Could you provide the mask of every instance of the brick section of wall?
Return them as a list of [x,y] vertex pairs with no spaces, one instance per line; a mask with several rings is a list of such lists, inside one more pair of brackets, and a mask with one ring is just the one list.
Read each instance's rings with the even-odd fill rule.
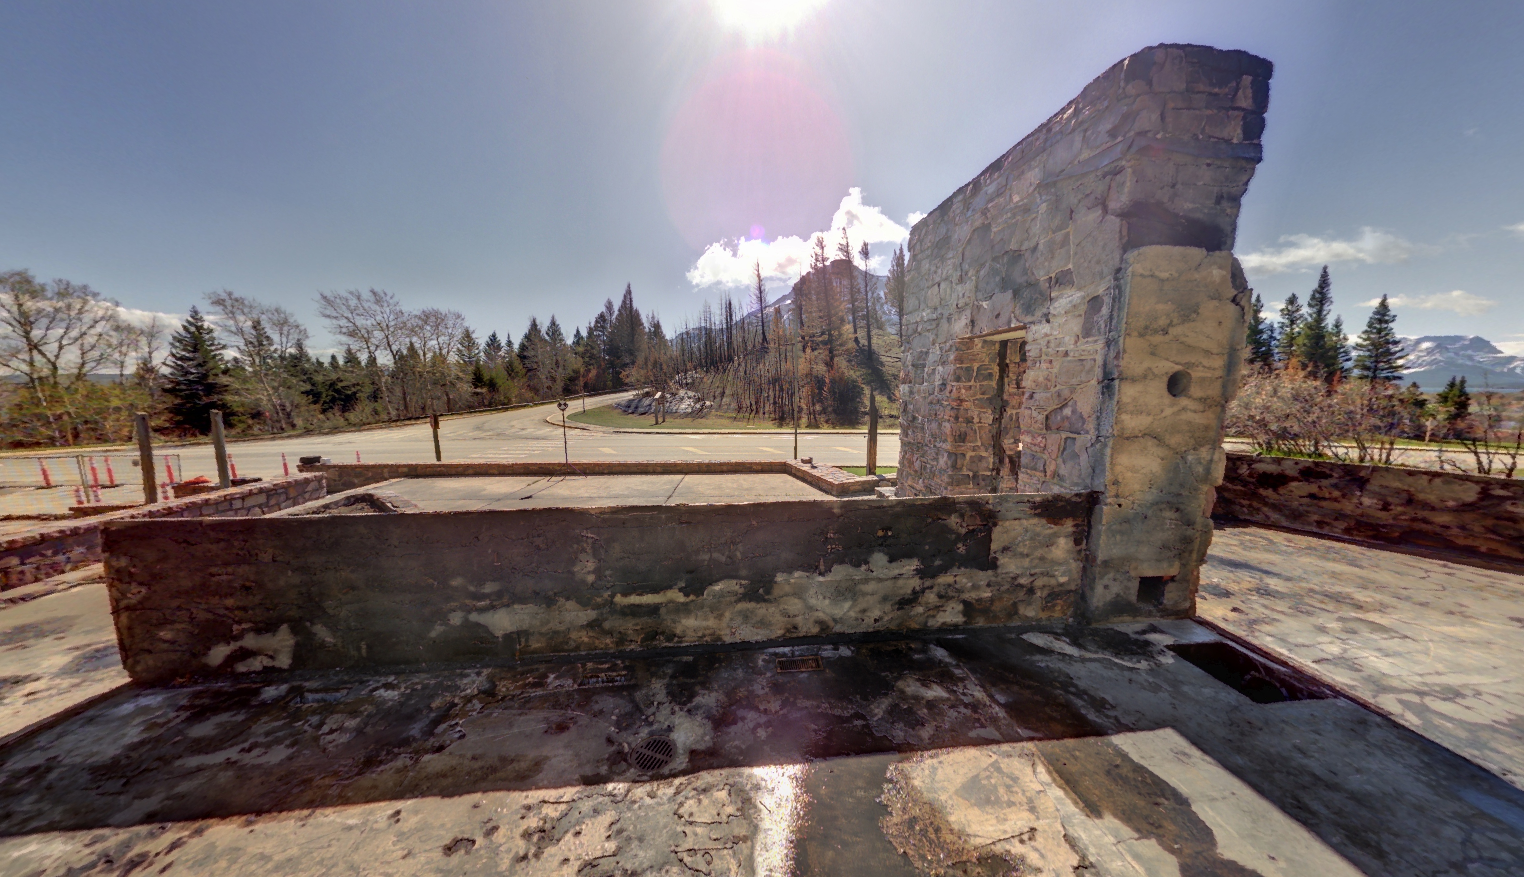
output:
[[[1193,247],[1213,254],[1232,250],[1239,205],[1259,159],[1271,64],[1248,53],[1167,44],[1144,50],[1118,63],[1087,86],[1078,97],[915,225],[910,237],[898,487],[902,495],[971,494],[997,489],[1033,492],[1103,490],[1116,367],[1125,315],[1120,276],[1127,252],[1155,245]],[[996,391],[993,342],[970,337],[1026,325],[1026,369],[1004,395]],[[996,417],[1003,403],[1012,414],[996,435]]]
[[1524,481],[1428,470],[1228,453],[1225,478],[1218,490],[1214,513],[1271,525],[1373,542],[1421,547],[1511,562],[1524,562]]
[[326,495],[325,478],[320,474],[308,474],[261,482],[53,526],[14,534],[0,540],[0,590],[23,586],[101,560],[101,530],[114,522],[159,518],[254,517],[320,499]]
[[547,462],[519,462],[328,464],[300,466],[300,471],[326,474],[330,491],[336,493],[399,478],[464,477],[552,477],[669,474],[787,474],[834,496],[872,493],[874,488],[889,482],[875,477],[856,476],[834,467],[809,465],[796,461],[590,461],[570,464]]
[[1089,494],[893,500],[878,499],[604,509],[547,509],[241,520],[149,521],[118,523],[105,531],[108,583],[125,666],[135,680],[147,684],[252,673],[270,668],[288,670],[513,659],[521,655],[594,651],[695,643],[750,642],[819,635],[1065,620],[1074,610],[1093,498]]

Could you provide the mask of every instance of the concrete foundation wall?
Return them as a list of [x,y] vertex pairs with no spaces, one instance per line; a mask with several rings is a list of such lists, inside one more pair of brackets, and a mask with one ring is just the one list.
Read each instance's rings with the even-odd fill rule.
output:
[[556,477],[682,474],[788,474],[826,493],[837,496],[872,493],[877,486],[894,483],[894,477],[857,476],[832,466],[809,464],[796,460],[774,461],[580,461],[570,464],[547,462],[443,462],[303,465],[300,471],[326,474],[331,492],[337,493],[398,478],[465,477]]
[[1424,547],[1500,560],[1524,562],[1524,481],[1427,470],[1236,454],[1228,454],[1226,476],[1217,493],[1215,513],[1255,522],[1360,540]]
[[134,680],[150,684],[259,671],[512,659],[521,655],[765,640],[843,633],[1005,624],[1069,618],[1075,609],[1093,500],[1089,494],[997,497],[788,502],[707,506],[516,510],[425,514],[116,523],[105,531],[109,588],[124,664]]
[[0,540],[0,590],[27,585],[101,560],[101,529],[105,524],[116,521],[164,518],[235,517],[257,516],[311,502],[326,495],[325,479],[319,473],[261,482],[43,528],[17,533]]

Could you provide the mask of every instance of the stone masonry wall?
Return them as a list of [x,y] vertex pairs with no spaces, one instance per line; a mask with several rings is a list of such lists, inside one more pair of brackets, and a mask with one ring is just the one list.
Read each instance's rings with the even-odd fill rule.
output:
[[233,517],[258,516],[316,500],[326,495],[325,479],[319,473],[265,481],[76,521],[13,534],[0,541],[0,590],[26,585],[101,560],[101,529],[112,522],[158,518]]
[[1215,513],[1271,525],[1367,541],[1423,547],[1507,562],[1524,562],[1524,481],[1450,472],[1239,454],[1228,454],[1225,477],[1217,493]]
[[[1163,44],[1127,57],[1089,84],[1078,97],[915,225],[910,236],[898,491],[902,495],[1128,490],[1143,483],[1114,476],[1113,446],[1129,319],[1127,298],[1132,255],[1145,249],[1192,251],[1193,255],[1158,255],[1146,272],[1176,272],[1201,299],[1174,301],[1191,316],[1168,327],[1182,356],[1166,374],[1186,369],[1207,406],[1223,402],[1222,378],[1236,374],[1243,316],[1223,312],[1195,320],[1199,304],[1235,302],[1245,290],[1231,254],[1240,204],[1259,159],[1272,65],[1246,52]],[[1201,480],[1138,496],[1113,495],[1097,509],[1119,510],[1157,501],[1174,505],[1130,523],[1131,541],[1096,537],[1097,550],[1122,551],[1088,588],[1085,605],[1089,618],[1170,615],[1189,612],[1205,514],[1220,466],[1179,463],[1167,435],[1176,425],[1164,419],[1153,423],[1160,464]],[[1220,411],[1195,410],[1184,431],[1195,437],[1202,423],[1220,429]],[[1025,327],[1024,341],[1006,340],[1006,380],[1002,387],[996,336]],[[1010,347],[1024,347],[1024,368],[1011,368]],[[1129,587],[1115,576],[1128,567],[1152,572],[1127,573]],[[1154,352],[1169,360],[1167,338]],[[1181,338],[1198,330],[1210,337]],[[1209,349],[1218,360],[1198,358]]]
[[[1119,273],[1126,252],[1148,245],[1192,246],[1212,253],[1232,250],[1240,202],[1261,155],[1260,136],[1268,103],[1271,64],[1248,53],[1195,46],[1152,46],[1120,62],[1089,84],[1078,97],[917,223],[911,232],[899,480],[902,495],[985,493],[997,458],[1006,461],[1000,488],[1027,492],[1101,489],[1106,451],[1097,444],[1110,408],[1107,366],[1119,343]],[[1026,325],[1026,371],[1016,431],[1003,434],[1005,448],[994,447],[994,369],[967,369],[957,360],[964,346],[994,343],[962,339]]]
[[1002,497],[834,500],[675,507],[505,510],[410,514],[117,523],[105,531],[108,584],[124,665],[135,681],[149,684],[277,669],[307,669],[515,659],[519,656],[684,644],[759,641],[844,633],[1068,620],[1076,605],[1093,497],[1088,494]]

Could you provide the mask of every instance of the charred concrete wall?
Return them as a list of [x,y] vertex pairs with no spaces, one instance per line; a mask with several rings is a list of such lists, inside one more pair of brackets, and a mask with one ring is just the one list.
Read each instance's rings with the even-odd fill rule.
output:
[[1511,562],[1524,562],[1524,481],[1428,470],[1237,454],[1228,454],[1225,477],[1217,495],[1215,513],[1255,522],[1360,540],[1421,547]]
[[311,502],[326,495],[325,479],[319,473],[261,482],[86,519],[13,534],[0,540],[0,590],[32,583],[101,560],[101,530],[106,523],[114,521],[161,518],[248,517],[261,515]]
[[[1084,600],[1091,618],[1183,614],[1190,611],[1194,565],[1210,532],[1203,522],[1220,464],[1203,465],[1199,429],[1219,421],[1223,390],[1236,369],[1244,314],[1222,309],[1243,296],[1241,276],[1231,257],[1240,204],[1259,158],[1272,65],[1248,53],[1164,44],[1123,59],[1087,86],[1078,97],[918,223],[911,232],[898,490],[902,495],[1106,491],[1115,538],[1097,538],[1097,577]],[[1191,402],[1165,406],[1196,419],[1182,427],[1192,438],[1189,449],[1176,447],[1172,420],[1153,420],[1120,457],[1114,446],[1126,382],[1156,380],[1158,371],[1179,377]],[[1142,281],[1153,300],[1181,310],[1180,318],[1129,314],[1129,294]],[[1140,480],[1112,470],[1143,461],[1152,475]],[[1162,389],[1139,384],[1140,401]],[[1128,344],[1148,352],[1130,358]],[[1147,421],[1135,407],[1134,427]]]
[[105,530],[109,589],[124,665],[135,680],[148,684],[257,671],[511,659],[521,655],[765,640],[865,631],[906,630],[1066,619],[1076,607],[1092,500],[1089,494],[999,497],[824,501],[671,507],[515,510],[452,513],[118,523]]

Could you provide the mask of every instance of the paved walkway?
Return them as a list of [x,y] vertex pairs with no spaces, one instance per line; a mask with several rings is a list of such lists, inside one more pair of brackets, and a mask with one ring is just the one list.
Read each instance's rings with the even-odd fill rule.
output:
[[1258,528],[1218,529],[1203,573],[1198,608],[1200,616],[1331,683],[1411,729],[1524,788],[1524,577],[1328,540]]

